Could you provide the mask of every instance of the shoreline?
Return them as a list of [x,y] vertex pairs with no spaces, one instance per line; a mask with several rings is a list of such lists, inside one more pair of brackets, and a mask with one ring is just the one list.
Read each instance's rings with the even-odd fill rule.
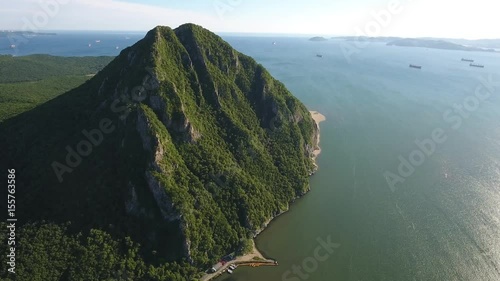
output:
[[230,265],[235,265],[237,266],[242,265],[248,265],[253,266],[252,263],[255,264],[273,265],[277,265],[276,261],[264,257],[261,252],[257,249],[256,244],[254,239],[252,239],[253,246],[251,252],[243,256],[237,256],[235,259],[230,261],[225,264],[216,272],[204,275],[199,281],[207,281],[215,279],[219,277],[226,272]]
[[314,162],[319,155],[320,155],[321,151],[321,149],[319,145],[320,143],[320,123],[324,121],[326,121],[326,117],[317,111],[310,111],[311,115],[317,126],[318,131],[317,136],[317,140],[313,153],[313,160]]
[[[266,229],[272,221],[289,210],[283,212],[269,219],[269,220],[261,230],[257,232],[257,233],[252,240],[253,244],[252,252],[249,253],[243,256],[238,256],[233,260],[227,263],[218,271],[212,274],[207,274],[199,280],[204,281],[208,281],[216,278],[223,274],[231,264],[238,264],[250,262],[256,262],[258,259],[264,262],[270,263],[275,261],[274,260],[266,258],[262,254],[257,247],[255,239],[260,234]],[[317,157],[321,154],[320,141],[320,122],[326,121],[326,117],[317,111],[309,111],[311,116],[314,121],[317,128],[317,138],[316,143],[314,147],[312,159],[315,167],[318,168],[316,161]],[[290,209],[290,203],[287,208]]]

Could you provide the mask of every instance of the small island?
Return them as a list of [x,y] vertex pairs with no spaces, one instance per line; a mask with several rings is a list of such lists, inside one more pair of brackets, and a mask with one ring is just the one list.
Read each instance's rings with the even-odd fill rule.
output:
[[329,40],[328,39],[324,37],[316,36],[317,37],[313,37],[309,39],[309,41],[320,42],[325,41]]

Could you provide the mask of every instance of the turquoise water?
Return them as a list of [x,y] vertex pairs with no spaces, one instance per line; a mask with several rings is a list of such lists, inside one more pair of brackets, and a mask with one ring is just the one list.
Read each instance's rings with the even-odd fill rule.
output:
[[[463,112],[468,118],[447,111],[466,100],[472,103],[475,90],[481,83],[478,78],[491,74],[493,81],[500,81],[500,54],[393,47],[378,43],[367,45],[347,61],[342,52],[341,41],[313,42],[296,38],[258,38],[224,37],[238,50],[254,57],[311,109],[320,111],[328,119],[321,124],[321,154],[318,160],[320,170],[311,180],[312,191],[292,205],[291,210],[274,221],[257,239],[258,246],[266,256],[278,259],[280,266],[263,268],[238,268],[232,276],[227,275],[218,280],[259,281],[291,281],[308,280],[312,281],[441,280],[500,280],[500,89],[500,83],[495,84],[489,96]],[[22,55],[36,53],[70,56],[99,55],[117,55],[122,48],[132,44],[145,34],[104,34],[79,33],[33,38],[13,51],[7,38],[0,38],[0,53]],[[416,162],[413,173],[396,184],[393,191],[387,182],[386,171],[398,175],[399,155],[408,160],[410,155],[420,155],[415,140],[423,141],[431,139],[434,131],[440,129],[446,141],[435,144],[433,151]],[[485,65],[484,69],[472,68],[460,60],[463,56]],[[320,242],[328,241],[341,246],[323,249]],[[409,69],[409,63],[422,65],[422,70]],[[480,93],[487,93],[482,86]]]
[[[232,276],[227,275],[217,280],[291,280],[329,281],[334,280],[500,280],[500,98],[500,83],[495,83],[488,98],[474,100],[475,89],[481,84],[479,77],[492,76],[493,81],[500,81],[500,54],[392,47],[379,43],[370,44],[351,57],[350,63],[342,54],[341,41],[311,42],[304,39],[256,38],[225,38],[237,49],[254,57],[311,109],[320,111],[328,119],[321,124],[321,154],[318,160],[320,170],[311,180],[312,191],[293,205],[290,211],[277,219],[257,239],[258,246],[267,256],[278,259],[280,266],[263,268],[238,268]],[[412,152],[416,170],[402,182],[396,182],[393,193],[384,174],[387,170],[398,176],[399,155],[408,160]],[[431,140],[436,129],[441,143],[427,146],[428,154],[419,153],[415,141]],[[319,245],[318,238],[340,244],[331,254],[321,249],[319,259],[314,256]],[[483,69],[469,67],[467,63],[460,61],[462,57],[471,58],[487,66]],[[448,111],[455,105],[465,101],[469,103],[461,114]],[[422,70],[409,69],[409,63],[422,65]],[[482,87],[479,92],[484,97],[488,92]],[[424,156],[423,162],[417,155]]]

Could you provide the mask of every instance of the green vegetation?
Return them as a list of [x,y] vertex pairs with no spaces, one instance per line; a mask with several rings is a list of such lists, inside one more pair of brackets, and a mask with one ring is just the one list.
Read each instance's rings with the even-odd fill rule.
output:
[[[117,241],[105,232],[95,229],[85,234],[67,235],[68,226],[42,222],[41,223],[24,225],[17,233],[18,239],[16,268],[17,278],[6,276],[1,279],[7,281],[13,280],[24,281],[75,280],[193,280],[200,276],[197,269],[186,263],[171,263],[156,267],[145,263],[139,254],[139,245],[135,244],[129,236]],[[2,222],[0,226],[0,236],[7,237],[7,224]],[[7,244],[2,242],[0,249],[2,253],[8,253]],[[6,264],[2,263],[0,267],[3,273],[7,271]]]
[[57,77],[36,81],[12,83],[0,83],[0,122],[33,108],[40,104],[68,91],[84,83],[90,77],[82,76],[70,76],[66,77]]
[[[218,36],[196,25],[188,24],[173,30],[167,27],[158,27],[148,33],[145,38],[123,52],[107,66],[84,84],[29,111],[6,120],[0,124],[0,146],[7,148],[0,169],[15,168],[18,176],[16,183],[24,188],[18,202],[18,215],[22,220],[23,246],[19,246],[18,280],[189,280],[199,277],[198,272],[209,267],[223,256],[239,249],[246,253],[252,238],[273,217],[288,209],[289,203],[309,190],[308,176],[314,167],[310,156],[315,143],[316,127],[307,109],[278,81],[252,59],[234,50]],[[93,132],[95,145],[77,161],[78,155],[68,156],[68,148],[78,151],[78,144],[90,137],[82,131]],[[99,125],[106,118],[112,121],[113,132],[97,137]],[[67,170],[59,169],[60,183],[53,168],[56,161]],[[58,265],[47,268],[51,259]]]
[[0,55],[0,83],[7,83],[27,81],[34,81],[54,77],[77,75],[95,74],[107,65],[114,57],[61,57],[46,55],[34,55],[18,57],[7,55]]
[[240,242],[240,247],[238,253],[239,256],[242,256],[248,254],[252,252],[254,247],[254,241],[251,239],[242,239]]
[[112,60],[112,57],[91,57],[75,58],[57,57],[45,55],[32,55],[23,57],[0,56],[0,122],[26,111],[32,109],[36,106],[68,91],[82,84],[101,69]]

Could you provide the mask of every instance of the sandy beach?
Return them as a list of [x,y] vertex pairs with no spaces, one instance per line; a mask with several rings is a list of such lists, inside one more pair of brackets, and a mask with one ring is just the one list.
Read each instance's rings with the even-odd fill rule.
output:
[[206,274],[199,280],[204,281],[208,281],[213,279],[217,277],[226,272],[230,265],[243,263],[246,262],[251,262],[266,261],[272,263],[273,261],[265,258],[259,251],[256,247],[255,242],[254,240],[253,242],[253,247],[252,252],[245,255],[236,257],[237,258],[231,261],[230,261],[220,268],[217,272],[209,274]]
[[321,152],[321,148],[319,147],[320,141],[320,123],[326,120],[326,117],[320,113],[316,111],[310,111],[311,115],[313,119],[317,124],[318,126],[318,140],[315,149],[313,153],[314,155],[313,159],[315,160],[317,157]]

